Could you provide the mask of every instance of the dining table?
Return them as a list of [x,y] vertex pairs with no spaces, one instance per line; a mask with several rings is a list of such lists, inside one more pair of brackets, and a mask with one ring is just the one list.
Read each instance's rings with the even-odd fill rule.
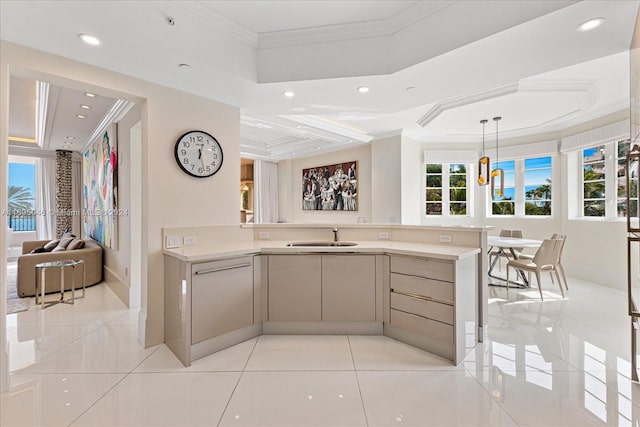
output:
[[[542,243],[542,241],[537,240],[513,237],[488,236],[487,240],[488,254],[492,252],[495,248],[497,251],[496,255],[490,265],[488,271],[488,277],[506,282],[506,278],[494,274],[493,271],[500,257],[505,257],[508,259],[518,259],[519,255],[515,248],[538,248]],[[530,285],[527,277],[522,270],[517,270],[519,276],[521,281],[516,281],[512,282],[517,286],[522,287],[529,287]],[[505,286],[505,285],[494,283],[488,283],[492,286]]]

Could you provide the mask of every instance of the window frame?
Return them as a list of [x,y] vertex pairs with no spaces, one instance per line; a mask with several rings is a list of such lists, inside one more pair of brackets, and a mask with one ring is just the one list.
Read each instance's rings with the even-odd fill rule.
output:
[[[626,221],[626,216],[617,216],[618,201],[625,199],[618,196],[618,144],[628,142],[629,138],[616,138],[605,142],[599,142],[585,146],[577,150],[577,168],[579,196],[577,198],[577,206],[578,214],[574,219],[586,221],[615,221],[617,222]],[[605,216],[588,216],[584,215],[584,189],[583,154],[584,150],[596,148],[600,146],[604,146],[605,180],[605,195],[604,199],[605,209]]]
[[[556,210],[555,195],[557,186],[554,183],[556,177],[554,171],[557,160],[557,155],[553,154],[548,154],[542,155],[535,154],[523,157],[501,159],[499,163],[512,161],[515,163],[514,170],[514,215],[509,215],[493,214],[493,198],[491,192],[490,186],[487,186],[486,195],[487,202],[485,209],[485,214],[487,218],[510,218],[543,219],[554,219]],[[548,158],[552,161],[549,169],[551,173],[551,194],[550,198],[551,204],[551,213],[548,215],[527,215],[525,206],[527,202],[525,187],[525,161],[531,159]]]
[[[423,194],[423,208],[422,215],[427,218],[468,218],[473,217],[473,187],[472,183],[473,169],[473,164],[464,161],[458,162],[448,162],[428,161],[423,163],[423,175],[424,179]],[[465,182],[466,198],[464,203],[466,203],[466,213],[463,215],[455,215],[451,214],[451,203],[450,191],[456,187],[451,187],[450,178],[452,174],[450,171],[451,165],[464,165],[466,169],[466,178]],[[441,184],[442,198],[438,203],[442,203],[442,210],[440,215],[431,215],[427,214],[427,204],[432,202],[427,202],[427,190],[435,187],[428,187],[427,172],[427,167],[432,164],[441,165]],[[463,202],[455,201],[452,203],[461,203]]]

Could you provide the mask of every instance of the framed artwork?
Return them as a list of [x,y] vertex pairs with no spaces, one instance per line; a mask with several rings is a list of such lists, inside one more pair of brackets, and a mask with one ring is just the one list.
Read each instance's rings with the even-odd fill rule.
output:
[[358,191],[357,181],[358,161],[349,161],[331,165],[321,166],[305,169],[302,170],[302,210],[341,211],[358,211]]
[[117,204],[118,185],[117,129],[115,124],[111,124],[99,139],[90,145],[83,155],[83,197],[84,219],[84,234],[103,245],[113,249],[117,248]]

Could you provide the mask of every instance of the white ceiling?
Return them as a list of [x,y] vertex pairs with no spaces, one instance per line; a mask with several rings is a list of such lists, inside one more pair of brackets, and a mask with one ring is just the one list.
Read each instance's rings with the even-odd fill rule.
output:
[[[507,138],[559,130],[628,107],[628,50],[638,5],[637,1],[339,1],[253,1],[71,2],[0,1],[0,38],[8,40],[238,106],[242,111],[241,135],[242,153],[257,158],[280,159],[315,154],[320,150],[336,150],[400,132],[420,141],[480,141],[480,119],[501,115],[500,130]],[[575,31],[577,26],[591,17],[605,17],[605,25],[588,33]],[[82,44],[76,36],[81,32],[94,34],[104,42],[97,48]],[[355,89],[365,84],[372,90],[362,95]],[[284,90],[294,90],[295,98],[282,97]],[[177,68],[179,62],[191,64],[189,71]],[[166,21],[170,15],[175,20],[173,26]]]
[[255,0],[239,1],[224,1],[206,2],[207,6],[245,28],[257,34],[352,23],[382,20],[392,17],[417,2],[400,0],[394,1],[344,1],[315,1],[311,0],[293,1],[271,1]]

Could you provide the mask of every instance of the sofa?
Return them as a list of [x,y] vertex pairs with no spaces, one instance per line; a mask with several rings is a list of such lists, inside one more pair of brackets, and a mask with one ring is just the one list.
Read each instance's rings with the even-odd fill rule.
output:
[[[22,255],[18,257],[17,268],[17,292],[19,297],[27,297],[34,296],[36,291],[36,264],[47,262],[67,260],[84,260],[86,287],[102,282],[103,272],[103,249],[97,242],[87,238],[85,242],[85,247],[81,249],[67,250],[55,252],[30,253],[36,248],[42,247],[49,242],[48,240],[32,241],[24,241],[22,247]],[[60,269],[46,269],[45,273],[46,293],[60,292]],[[76,290],[82,288],[82,267],[74,269]],[[70,290],[72,282],[70,274],[65,274],[65,290]]]

